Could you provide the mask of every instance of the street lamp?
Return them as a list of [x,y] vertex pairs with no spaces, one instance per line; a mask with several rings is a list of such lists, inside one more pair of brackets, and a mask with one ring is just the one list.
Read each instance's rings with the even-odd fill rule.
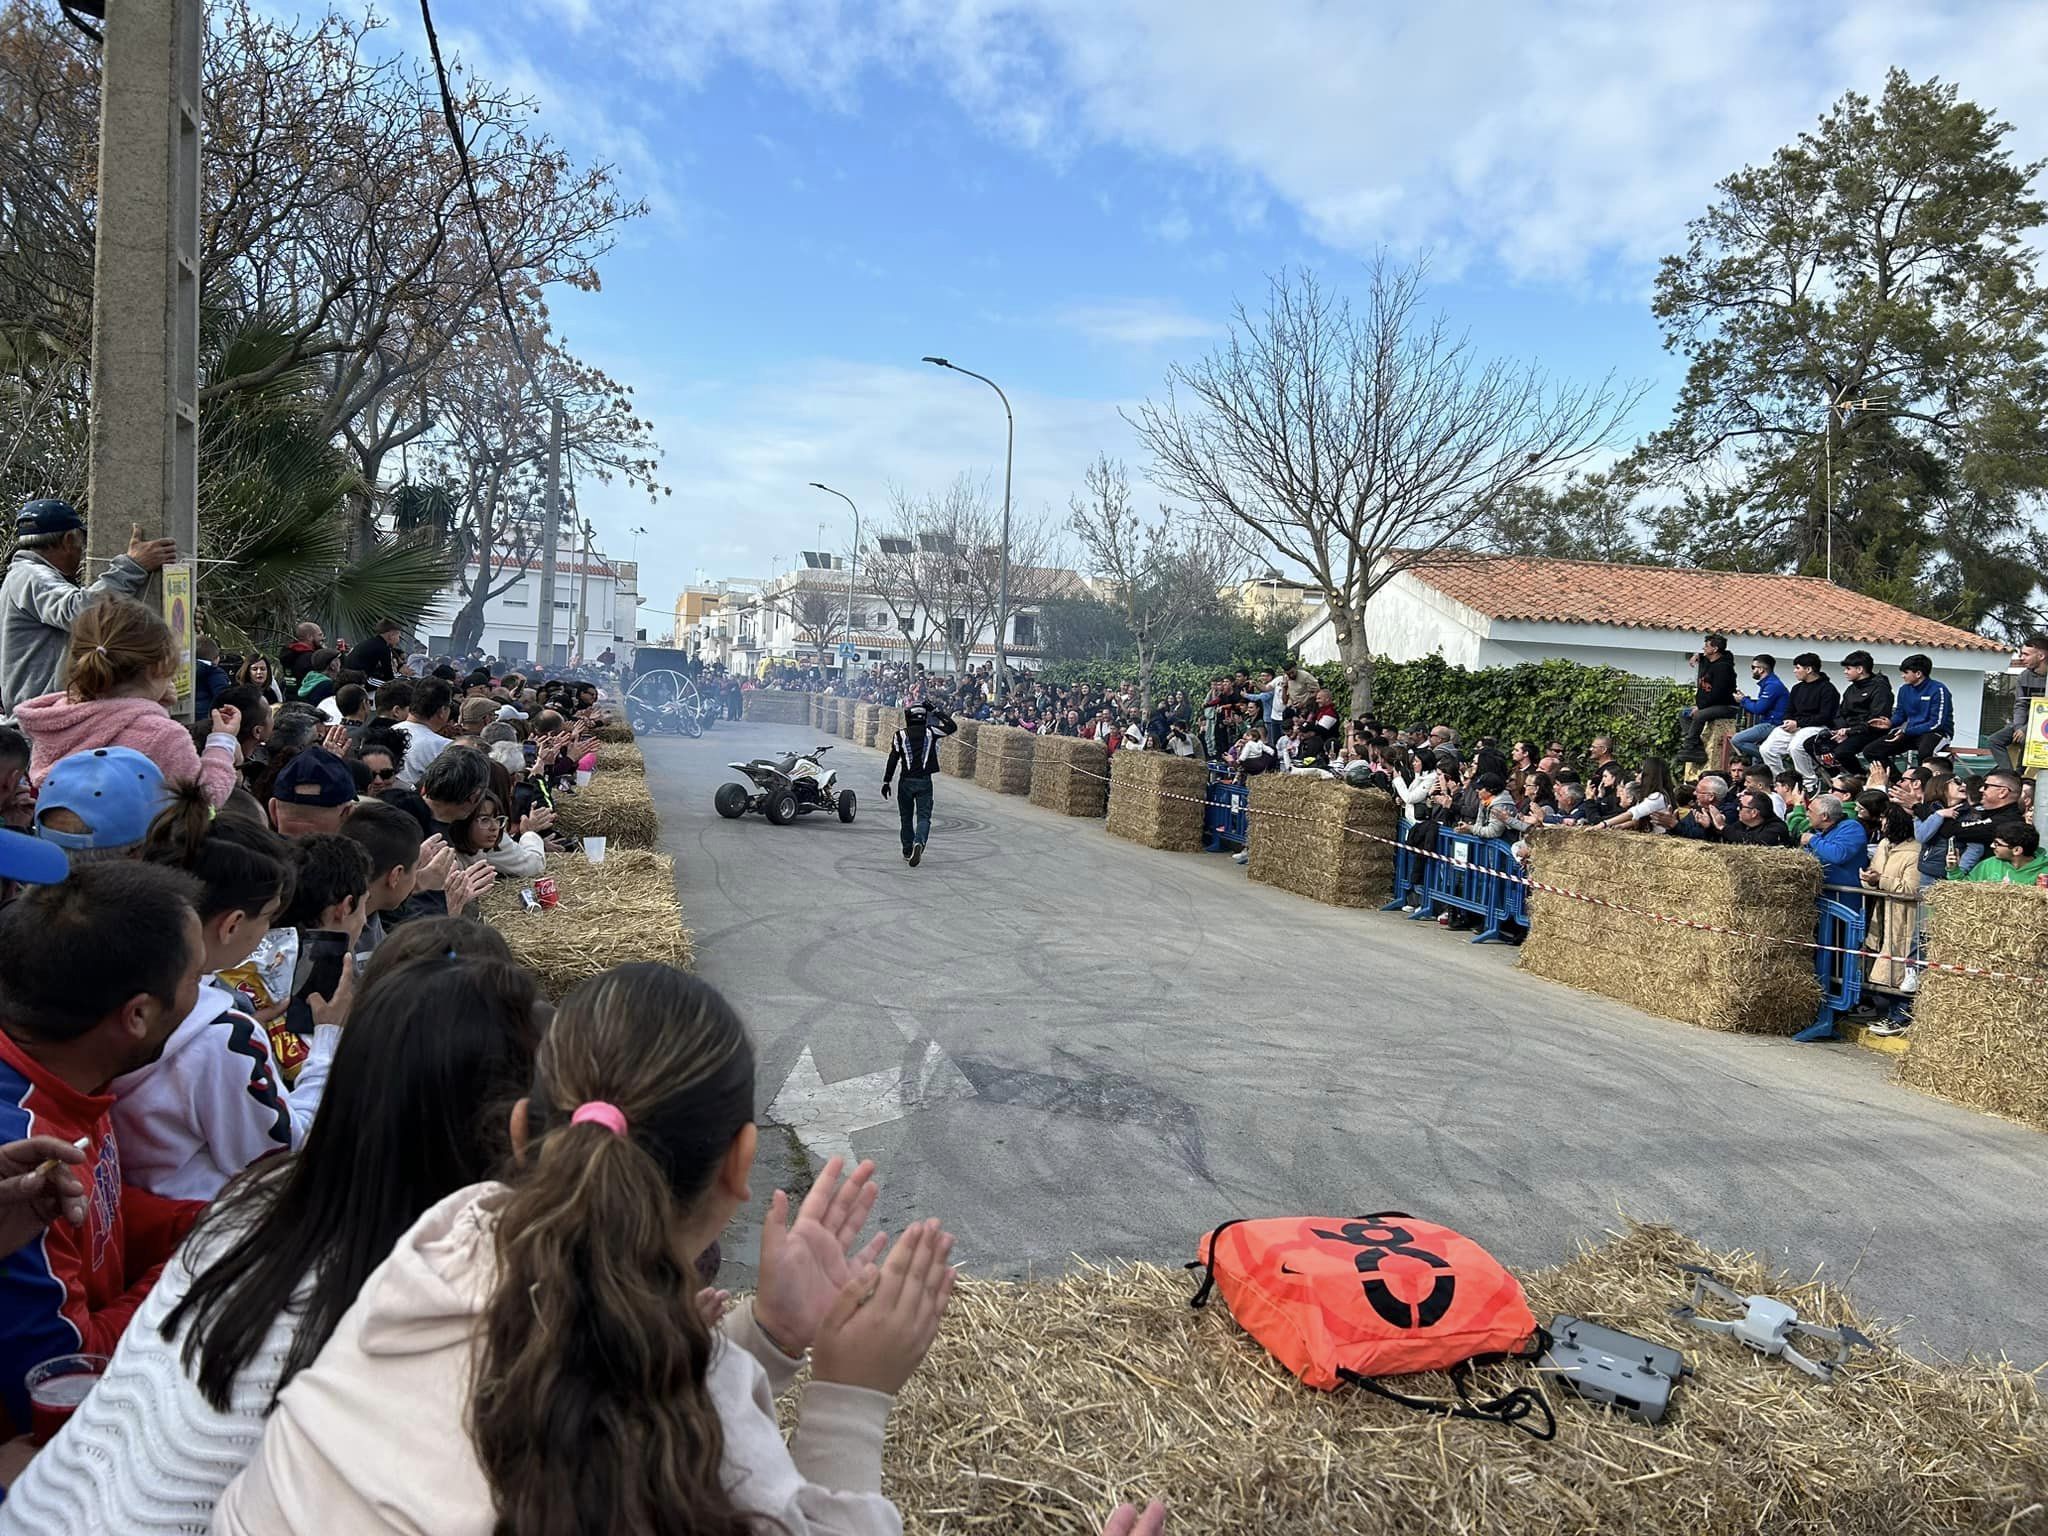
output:
[[849,644],[853,643],[853,608],[860,536],[860,514],[857,505],[850,496],[820,482],[809,482],[812,487],[836,496],[845,501],[852,510],[855,519],[854,538],[850,560],[846,607],[846,637]]
[[997,393],[1005,411],[1007,428],[1005,483],[999,573],[998,607],[995,640],[995,671],[996,701],[1000,704],[1007,697],[1006,633],[1008,625],[1008,580],[1012,476],[1014,453],[1014,418],[1006,395],[994,381],[974,371],[958,367],[943,357],[924,356],[922,362],[965,374],[987,384]]
[[644,526],[637,526],[629,530],[633,540],[631,557],[637,564],[637,541],[639,537],[645,535],[649,530]]
[[1867,397],[1855,400],[1847,400],[1848,386],[1830,400],[1824,429],[1825,533],[1826,554],[1824,570],[1826,579],[1832,582],[1833,506],[1832,479],[1832,428],[1838,412],[1845,417],[1848,412],[1857,410],[1880,411],[1888,407],[1888,401],[1880,398]]

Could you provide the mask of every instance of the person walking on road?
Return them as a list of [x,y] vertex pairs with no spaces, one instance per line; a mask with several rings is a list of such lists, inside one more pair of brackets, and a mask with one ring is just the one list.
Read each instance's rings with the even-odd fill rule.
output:
[[929,834],[933,801],[933,777],[938,771],[938,739],[957,732],[957,723],[942,707],[914,702],[903,711],[903,727],[895,735],[885,769],[881,794],[888,800],[898,767],[902,769],[901,795],[897,798],[903,856],[913,868],[920,863]]

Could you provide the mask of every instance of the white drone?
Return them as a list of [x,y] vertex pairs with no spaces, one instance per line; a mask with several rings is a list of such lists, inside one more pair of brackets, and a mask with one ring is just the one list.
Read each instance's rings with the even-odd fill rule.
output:
[[[1678,1267],[1695,1280],[1691,1302],[1673,1309],[1673,1316],[1713,1333],[1726,1335],[1767,1358],[1779,1358],[1828,1385],[1856,1348],[1875,1349],[1870,1339],[1852,1327],[1827,1327],[1801,1322],[1794,1306],[1768,1296],[1740,1296],[1708,1268],[1687,1264]],[[1728,1306],[1746,1308],[1742,1317],[1722,1319],[1701,1316],[1700,1307],[1710,1296]],[[1813,1359],[1794,1346],[1794,1338],[1811,1339],[1836,1350],[1832,1359]]]

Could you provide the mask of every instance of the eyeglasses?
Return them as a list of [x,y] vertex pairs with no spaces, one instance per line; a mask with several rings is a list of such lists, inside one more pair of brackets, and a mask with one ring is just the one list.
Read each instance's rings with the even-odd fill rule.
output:
[[369,776],[373,782],[396,780],[398,772],[394,769],[376,770],[372,769]]
[[502,825],[506,819],[502,814],[494,813],[485,813],[474,816],[473,821],[477,826],[490,825]]

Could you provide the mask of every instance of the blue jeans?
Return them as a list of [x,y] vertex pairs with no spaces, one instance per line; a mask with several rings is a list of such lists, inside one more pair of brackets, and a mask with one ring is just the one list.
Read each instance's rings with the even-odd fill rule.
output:
[[933,803],[933,785],[930,776],[906,776],[897,786],[895,792],[900,819],[902,852],[907,856],[914,844],[928,842]]
[[1732,747],[1744,761],[1759,761],[1761,743],[1777,728],[1774,724],[1764,723],[1737,732],[1732,739]]

